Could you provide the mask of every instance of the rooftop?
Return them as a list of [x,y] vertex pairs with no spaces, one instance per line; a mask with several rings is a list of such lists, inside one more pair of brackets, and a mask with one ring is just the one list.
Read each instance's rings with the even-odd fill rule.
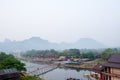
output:
[[103,65],[103,66],[107,67],[120,68],[120,54],[114,54],[109,58],[108,62]]
[[116,54],[112,55],[109,59],[108,62],[115,63],[119,63],[120,65],[120,54]]
[[16,68],[11,68],[9,69],[4,69],[0,70],[0,75],[4,75],[13,73],[17,73],[18,72]]
[[104,68],[102,64],[97,64],[93,69],[93,71],[100,73],[102,69],[103,71],[103,67]]

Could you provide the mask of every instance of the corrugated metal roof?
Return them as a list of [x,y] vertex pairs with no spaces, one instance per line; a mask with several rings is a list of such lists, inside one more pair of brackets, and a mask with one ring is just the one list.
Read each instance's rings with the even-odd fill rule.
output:
[[13,73],[17,73],[18,72],[16,68],[11,68],[9,69],[4,69],[0,70],[0,75],[10,74]]

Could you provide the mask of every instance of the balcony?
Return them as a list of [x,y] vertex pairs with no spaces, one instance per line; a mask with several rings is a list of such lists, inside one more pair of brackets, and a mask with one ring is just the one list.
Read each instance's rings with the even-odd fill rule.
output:
[[120,74],[109,73],[103,72],[102,73],[102,74],[114,77],[116,77],[120,78]]

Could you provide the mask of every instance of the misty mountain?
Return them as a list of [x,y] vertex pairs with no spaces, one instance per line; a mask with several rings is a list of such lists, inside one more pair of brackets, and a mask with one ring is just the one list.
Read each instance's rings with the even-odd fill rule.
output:
[[52,43],[47,40],[42,39],[38,37],[32,37],[32,38],[21,41],[12,41],[8,39],[7,38],[4,42],[0,42],[0,51],[8,51],[6,52],[15,51],[24,51],[34,49],[39,50],[54,49],[61,49],[59,50],[63,49],[76,48],[80,49],[83,48],[91,49],[96,48],[94,49],[101,48],[105,48],[106,46],[99,42],[93,39],[89,38],[82,38],[76,42],[74,43],[68,43],[70,44],[66,43],[59,43],[61,44],[56,43]]
[[73,44],[76,49],[76,47],[79,48],[77,47],[82,48],[86,48],[90,49],[95,48],[103,48],[107,47],[103,44],[93,39],[89,38],[81,38],[81,39],[77,41],[77,42]]

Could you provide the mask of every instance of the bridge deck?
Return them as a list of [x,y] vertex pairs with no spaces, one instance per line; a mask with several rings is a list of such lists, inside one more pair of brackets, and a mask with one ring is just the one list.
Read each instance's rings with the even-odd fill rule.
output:
[[59,67],[54,65],[53,65],[49,65],[41,68],[38,68],[32,71],[29,71],[28,74],[33,75],[37,75],[38,76],[44,74],[53,70]]

